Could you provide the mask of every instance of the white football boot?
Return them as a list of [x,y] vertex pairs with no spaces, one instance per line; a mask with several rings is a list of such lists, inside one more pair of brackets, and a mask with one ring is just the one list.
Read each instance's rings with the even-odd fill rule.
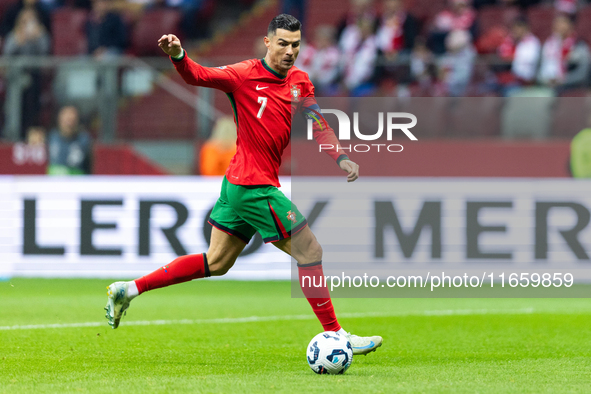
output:
[[347,337],[352,347],[353,355],[366,355],[371,352],[375,351],[376,349],[382,345],[383,337],[377,336],[363,337],[347,333]]
[[128,295],[128,282],[115,282],[107,287],[108,302],[105,308],[106,312],[105,316],[108,320],[108,324],[115,330],[118,326],[123,315],[128,308],[130,304],[131,299]]

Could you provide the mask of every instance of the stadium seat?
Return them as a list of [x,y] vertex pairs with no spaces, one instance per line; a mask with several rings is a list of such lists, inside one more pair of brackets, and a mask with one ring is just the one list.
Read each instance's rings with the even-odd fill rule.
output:
[[139,56],[156,56],[162,53],[156,44],[163,32],[169,32],[175,34],[179,34],[179,25],[181,18],[179,11],[168,9],[155,9],[146,12],[138,21],[133,29],[132,38],[132,42],[133,52]]
[[512,21],[519,15],[519,11],[518,7],[488,6],[480,10],[478,19],[480,34],[476,44],[479,53],[494,53],[498,47],[504,40],[509,31]]
[[317,26],[327,24],[337,26],[345,16],[350,5],[347,1],[337,0],[326,0],[322,1],[312,1],[308,2],[305,21],[304,32],[307,38],[310,40],[314,37],[314,33]]
[[52,14],[53,54],[57,56],[72,56],[86,53],[87,49],[87,42],[85,28],[88,15],[87,11],[78,9],[66,8],[56,9]]
[[432,19],[437,13],[445,9],[447,2],[446,0],[405,0],[404,2],[407,9],[409,13],[411,13],[416,17],[424,21]]
[[120,108],[118,116],[117,138],[125,140],[131,140],[135,139],[148,140],[158,139],[169,140],[189,140],[195,137],[196,111],[185,103],[157,86],[151,94],[133,99],[125,105]]
[[550,36],[552,29],[552,23],[555,15],[555,11],[554,7],[547,5],[538,6],[532,7],[527,11],[527,18],[530,25],[531,31],[539,38],[542,43]]
[[279,13],[279,6],[275,3],[270,3],[266,6],[254,6],[252,12],[240,20],[235,28],[231,30],[227,34],[214,37],[214,44],[205,52],[201,55],[208,55],[214,64],[229,64],[253,57],[253,44],[256,39],[261,39],[265,35],[266,27],[271,19]]
[[502,44],[509,33],[509,30],[504,26],[500,25],[496,25],[483,32],[479,37],[476,42],[476,46],[478,53],[482,54],[486,54],[495,53],[501,44]]
[[485,33],[492,28],[499,26],[509,28],[512,22],[519,14],[519,8],[511,6],[507,7],[499,6],[488,6],[479,10],[479,15],[478,20],[481,33]]
[[586,6],[579,11],[577,15],[576,29],[578,34],[586,41],[588,45],[591,45],[591,6]]

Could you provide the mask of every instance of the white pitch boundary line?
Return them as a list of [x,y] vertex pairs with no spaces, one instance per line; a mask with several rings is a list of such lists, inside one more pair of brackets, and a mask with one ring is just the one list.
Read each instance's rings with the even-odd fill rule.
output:
[[[312,320],[316,319],[315,315],[311,313],[304,315],[255,316],[236,318],[197,319],[167,320],[133,321],[122,322],[124,326],[179,325],[212,324],[228,324],[273,321],[304,320]],[[417,316],[436,316],[469,315],[506,314],[530,314],[534,313],[534,308],[523,308],[510,310],[468,309],[444,310],[431,310],[416,312],[398,312],[400,313],[384,312],[354,313],[339,313],[340,318],[394,317]],[[0,326],[0,331],[17,330],[25,330],[61,328],[98,327],[104,326],[107,327],[107,321],[101,322],[91,322],[56,324],[21,325],[5,326]]]

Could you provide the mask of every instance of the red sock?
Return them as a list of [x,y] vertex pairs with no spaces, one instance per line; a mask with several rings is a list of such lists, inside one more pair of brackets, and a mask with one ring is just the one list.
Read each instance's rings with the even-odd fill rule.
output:
[[162,267],[155,271],[136,280],[135,281],[139,294],[151,290],[196,279],[210,276],[206,253],[200,254],[188,255],[179,257],[169,264]]
[[328,289],[325,285],[324,280],[324,276],[321,262],[309,265],[301,266],[298,264],[299,279],[302,290],[313,310],[323,327],[325,331],[337,331],[341,329],[336,317]]

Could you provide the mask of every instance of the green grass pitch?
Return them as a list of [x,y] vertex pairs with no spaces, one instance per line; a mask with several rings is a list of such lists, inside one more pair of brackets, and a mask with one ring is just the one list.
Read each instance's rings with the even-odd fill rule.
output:
[[[150,292],[133,301],[118,330],[111,330],[104,318],[107,280],[13,279],[0,284],[0,393],[168,393],[273,392],[390,393],[394,392],[453,393],[522,393],[591,392],[591,301],[587,299],[335,299],[334,304],[344,328],[357,334],[383,335],[384,345],[369,356],[356,356],[347,374],[338,376],[316,375],[306,366],[305,349],[310,339],[322,330],[305,299],[291,299],[289,282],[196,281]],[[51,324],[70,325],[89,322],[85,325],[57,327]]]

